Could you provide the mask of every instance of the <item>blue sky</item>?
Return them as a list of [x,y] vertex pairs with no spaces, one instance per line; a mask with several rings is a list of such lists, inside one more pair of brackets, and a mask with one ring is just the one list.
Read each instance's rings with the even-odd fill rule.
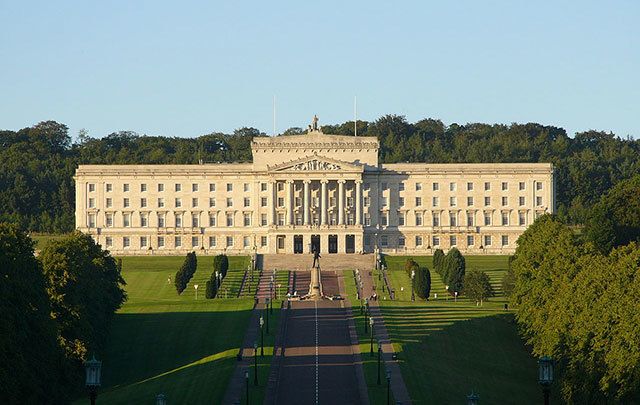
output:
[[565,127],[569,133],[591,129],[610,130],[621,136],[640,137],[640,1],[473,1],[429,2],[325,1],[321,2],[155,1],[2,1],[0,6],[0,129],[18,129],[50,118],[67,124],[73,137],[83,127],[95,138],[120,130],[132,130],[144,134],[193,137],[213,131],[229,132],[246,125],[272,133],[272,97],[277,97],[277,130],[306,125],[313,114],[318,114],[321,123],[339,123],[352,119],[354,94],[358,99],[358,118],[372,120],[389,113],[405,115],[410,122],[430,117],[449,123],[483,122],[490,123],[534,122]]

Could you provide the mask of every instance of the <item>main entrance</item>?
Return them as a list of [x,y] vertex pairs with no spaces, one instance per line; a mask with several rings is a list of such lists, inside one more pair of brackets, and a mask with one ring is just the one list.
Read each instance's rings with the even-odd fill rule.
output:
[[337,235],[329,235],[328,238],[328,253],[337,253],[338,251],[338,239]]
[[293,245],[294,254],[302,254],[303,252],[303,235],[294,235],[294,247]]
[[320,235],[311,235],[311,242],[310,249],[311,247],[311,252],[320,252],[321,245],[320,244]]
[[346,235],[345,240],[345,252],[348,253],[355,253],[355,235]]

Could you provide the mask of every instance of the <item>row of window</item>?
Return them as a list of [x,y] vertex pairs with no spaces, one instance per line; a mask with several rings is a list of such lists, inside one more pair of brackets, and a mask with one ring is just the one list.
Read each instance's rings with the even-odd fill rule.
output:
[[[431,187],[432,191],[440,191],[440,182],[432,182]],[[457,182],[449,182],[448,187],[449,191],[457,191]],[[466,191],[473,191],[475,187],[474,182],[466,182]],[[509,191],[509,182],[501,182],[500,185],[502,191]],[[485,191],[490,191],[492,186],[492,182],[484,182],[483,185]],[[415,191],[423,191],[423,184],[419,182],[415,182]],[[518,182],[518,190],[522,191],[526,190],[526,182]],[[535,187],[538,192],[543,189],[543,182],[535,182]],[[405,183],[401,182],[398,185],[398,191],[405,191]],[[386,191],[389,187],[389,184],[385,182],[381,183],[381,188]],[[369,188],[368,184],[365,184],[365,189]]]
[[[493,235],[483,235],[481,239],[475,235],[466,235],[466,248],[489,248],[493,246]],[[441,236],[437,235],[433,235],[430,239],[426,238],[429,243],[428,248],[437,248],[441,246]],[[388,235],[382,235],[380,238],[380,246],[383,248],[394,247],[390,243]],[[458,235],[449,235],[449,247],[454,247],[459,246]],[[425,242],[422,235],[417,235],[414,242],[416,248],[424,247]],[[509,235],[500,235],[500,245],[504,247],[509,245]],[[406,239],[403,235],[397,238],[397,247],[402,248],[406,247]],[[366,235],[364,242],[365,246],[371,246],[372,241],[370,235]],[[481,242],[480,246],[476,245]]]
[[[145,236],[139,236],[139,247],[142,249],[150,247],[150,243],[151,237]],[[161,236],[157,236],[155,247],[160,248],[165,248],[169,237]],[[188,239],[188,237],[178,236],[173,236],[173,246],[176,248],[182,248],[184,239]],[[193,236],[189,247],[194,248],[201,248],[201,237]],[[242,239],[242,248],[248,248],[252,247],[251,242],[251,237],[245,235]],[[124,236],[122,239],[122,245],[125,249],[131,247],[132,238],[128,236]],[[208,236],[208,246],[211,248],[216,248],[218,238],[215,236]],[[234,247],[234,237],[228,236],[223,238],[226,242],[225,247],[229,248]],[[113,237],[107,236],[105,240],[106,249],[113,247]],[[267,246],[267,236],[260,236],[260,246],[264,247]]]

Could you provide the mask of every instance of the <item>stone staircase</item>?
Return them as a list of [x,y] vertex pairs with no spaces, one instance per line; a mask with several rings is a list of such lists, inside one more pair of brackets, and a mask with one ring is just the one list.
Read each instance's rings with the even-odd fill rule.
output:
[[[356,269],[367,270],[374,269],[374,254],[322,254],[320,260],[321,270],[334,271],[351,270]],[[313,263],[313,256],[310,254],[265,254],[261,256],[262,264],[262,269],[266,270],[279,269],[293,270],[300,269],[310,269]]]

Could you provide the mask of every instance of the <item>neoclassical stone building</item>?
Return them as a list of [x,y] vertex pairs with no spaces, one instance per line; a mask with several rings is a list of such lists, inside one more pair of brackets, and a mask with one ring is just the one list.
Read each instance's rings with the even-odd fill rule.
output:
[[253,163],[178,165],[80,165],[76,171],[76,227],[116,254],[182,254],[193,249],[209,254],[224,252],[232,254],[263,253],[307,253],[317,246],[322,253],[367,253],[379,248],[382,252],[398,254],[430,254],[436,247],[446,250],[454,246],[469,254],[506,254],[515,251],[517,238],[538,215],[555,211],[554,170],[552,164],[435,164],[413,163],[383,164],[378,161],[379,141],[374,137],[356,137],[323,134],[315,125],[304,135],[255,138],[252,143]]

